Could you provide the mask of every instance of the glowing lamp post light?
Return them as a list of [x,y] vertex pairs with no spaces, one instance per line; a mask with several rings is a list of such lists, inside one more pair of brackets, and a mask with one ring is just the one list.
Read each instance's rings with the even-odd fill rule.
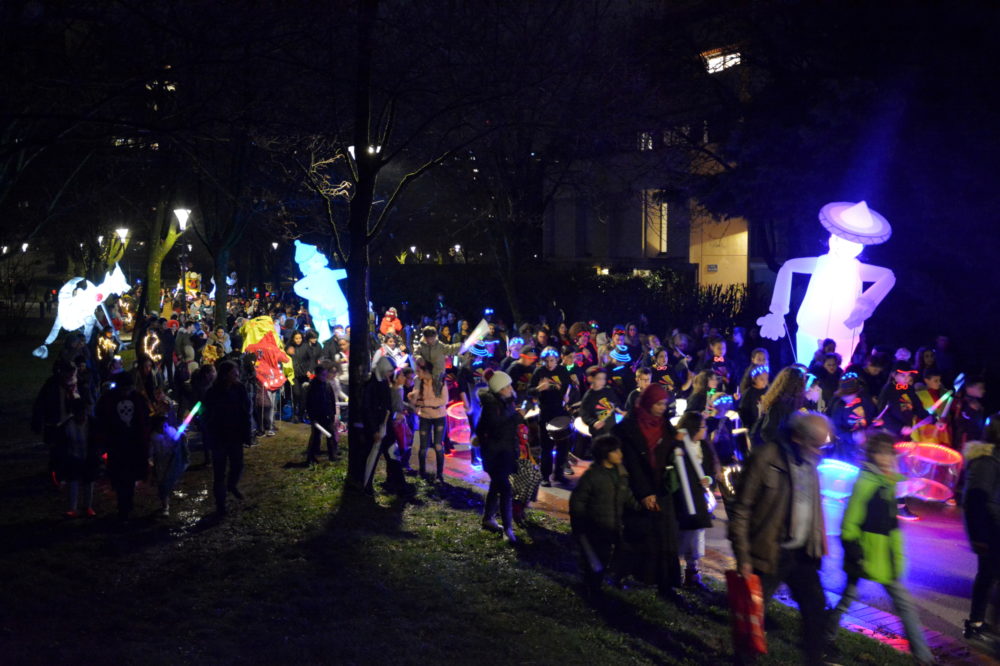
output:
[[116,234],[123,245],[126,243],[129,233],[129,229],[124,227],[116,229]]
[[[792,273],[806,273],[812,276],[797,314],[798,328],[795,347],[798,361],[808,363],[818,348],[820,340],[828,338],[834,340],[845,364],[849,362],[864,324],[895,284],[895,278],[891,269],[862,263],[856,258],[865,246],[883,243],[891,237],[891,227],[885,218],[862,201],[855,204],[848,202],[836,202],[825,205],[819,213],[819,221],[830,234],[828,253],[819,257],[803,257],[791,259],[784,263],[777,276],[769,313],[757,319],[763,336],[776,341],[788,333],[784,317],[788,313],[792,278]],[[863,283],[873,283],[865,291]]]
[[26,253],[30,243],[24,242],[21,247],[22,253]]
[[278,242],[272,242],[271,245],[273,250],[277,250],[279,245]]
[[191,213],[191,210],[189,209],[178,208],[173,211],[178,221],[178,226],[181,232],[186,231],[187,223]]

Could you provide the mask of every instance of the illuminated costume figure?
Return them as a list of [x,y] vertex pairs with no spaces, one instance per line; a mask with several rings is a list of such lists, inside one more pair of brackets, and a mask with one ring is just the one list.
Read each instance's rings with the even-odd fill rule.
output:
[[348,302],[337,281],[347,278],[347,272],[343,269],[330,269],[328,259],[313,246],[295,240],[295,260],[304,277],[296,282],[293,288],[295,293],[309,302],[308,307],[321,344],[331,337],[330,322],[346,327],[349,323]]
[[121,295],[131,289],[120,267],[116,264],[115,269],[106,274],[104,281],[97,286],[82,277],[75,277],[66,282],[59,291],[57,316],[50,332],[44,343],[31,352],[35,356],[44,360],[48,355],[47,346],[55,341],[61,328],[71,332],[82,327],[85,340],[89,342],[94,327],[97,322],[94,312],[98,306],[103,311],[107,322],[111,323],[111,318],[103,304],[112,294]]
[[[821,209],[818,219],[830,233],[829,253],[819,257],[801,257],[786,261],[778,273],[769,313],[757,320],[762,336],[774,340],[780,339],[787,331],[784,315],[788,314],[792,273],[807,273],[812,275],[804,298],[797,314],[798,329],[796,343],[797,359],[805,363],[812,359],[820,340],[828,338],[834,340],[844,359],[850,359],[865,321],[894,286],[895,278],[890,269],[861,263],[856,258],[866,245],[881,244],[891,236],[891,227],[884,217],[868,208],[865,201],[856,204],[837,202],[828,204]],[[865,282],[875,283],[863,291]]]
[[[225,278],[227,286],[227,294],[233,295],[235,286],[237,281],[237,274],[235,271]],[[216,296],[216,291],[217,285],[214,276],[211,278],[212,288],[208,296],[210,300],[215,300]]]

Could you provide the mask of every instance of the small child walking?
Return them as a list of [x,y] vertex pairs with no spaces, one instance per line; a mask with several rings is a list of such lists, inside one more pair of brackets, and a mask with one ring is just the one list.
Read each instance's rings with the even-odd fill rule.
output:
[[57,478],[68,485],[69,495],[69,506],[65,514],[68,518],[74,518],[80,515],[78,510],[81,488],[83,492],[84,515],[93,518],[96,514],[92,507],[95,481],[100,467],[99,454],[95,441],[94,425],[89,413],[89,403],[82,398],[76,398],[70,402],[70,416],[60,425],[61,441]]
[[913,657],[921,664],[932,664],[934,659],[925,639],[913,601],[901,580],[904,568],[902,537],[897,518],[896,483],[904,477],[895,470],[896,456],[894,446],[895,438],[887,433],[876,433],[868,437],[865,444],[866,460],[855,484],[843,518],[841,532],[844,554],[844,569],[847,576],[847,584],[840,601],[828,617],[827,634],[831,644],[835,637],[841,616],[857,598],[857,584],[861,577],[881,584],[892,599],[896,611],[903,623]]
[[177,430],[172,427],[164,416],[153,416],[152,421],[151,446],[154,465],[154,475],[161,504],[161,514],[165,516],[169,515],[171,494],[189,464],[189,452],[185,437],[177,435]]
[[612,567],[616,552],[620,545],[623,526],[623,514],[626,508],[637,511],[642,508],[631,492],[627,473],[622,463],[621,441],[613,435],[606,435],[593,440],[593,451],[594,461],[581,478],[570,497],[570,511],[572,532],[581,549],[585,582],[589,595],[599,594],[605,571]]

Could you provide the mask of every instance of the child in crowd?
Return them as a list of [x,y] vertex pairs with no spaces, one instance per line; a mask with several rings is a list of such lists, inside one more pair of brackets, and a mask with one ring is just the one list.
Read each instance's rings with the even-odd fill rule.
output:
[[[706,435],[705,419],[700,412],[686,412],[678,424],[675,444],[669,464],[675,460],[684,462],[682,468],[675,468],[679,481],[673,504],[677,514],[680,541],[679,554],[685,561],[684,587],[704,589],[697,562],[705,555],[705,530],[711,526],[713,506],[709,506],[711,494],[707,493],[718,468],[714,453],[705,441]],[[714,506],[714,498],[710,501]]]
[[626,399],[624,408],[626,412],[631,411],[641,393],[652,381],[652,373],[650,369],[646,368],[639,368],[635,373],[635,380],[636,388],[631,391]]
[[573,535],[581,550],[585,583],[589,594],[599,594],[605,571],[613,567],[615,555],[620,546],[623,524],[623,514],[626,508],[636,511],[642,509],[630,490],[627,473],[622,463],[621,441],[611,435],[596,437],[593,444],[594,461],[581,478],[570,497],[570,513]]
[[617,393],[607,385],[607,370],[601,367],[593,366],[587,370],[587,377],[590,387],[581,400],[580,411],[580,416],[589,429],[592,437],[596,437],[602,434],[607,434],[615,424],[615,413],[621,413],[620,404]]
[[869,436],[865,444],[866,461],[854,486],[842,521],[841,536],[844,552],[844,569],[847,576],[847,584],[839,603],[829,616],[827,630],[830,641],[834,640],[841,616],[857,598],[857,583],[861,577],[881,584],[892,599],[896,611],[903,623],[912,654],[919,664],[930,664],[935,661],[927,645],[914,604],[901,579],[905,566],[901,533],[896,514],[896,483],[903,478],[895,469],[894,437],[882,433]]
[[88,402],[82,398],[75,398],[70,403],[70,415],[59,427],[61,444],[57,458],[57,478],[68,485],[69,495],[69,507],[65,514],[69,518],[78,517],[79,498],[81,487],[83,490],[84,513],[88,517],[94,517],[97,513],[92,509],[94,485],[99,468],[99,454],[95,439],[93,419],[89,414],[90,410]]
[[153,416],[151,422],[151,446],[154,465],[153,475],[157,485],[158,494],[161,504],[161,515],[169,515],[171,494],[189,464],[189,454],[185,436],[178,436],[177,430],[170,425],[164,416]]

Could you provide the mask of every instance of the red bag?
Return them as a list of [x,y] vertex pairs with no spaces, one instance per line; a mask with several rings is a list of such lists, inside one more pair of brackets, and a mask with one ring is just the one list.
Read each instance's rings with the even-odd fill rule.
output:
[[760,577],[754,574],[747,577],[741,576],[738,571],[731,570],[726,572],[727,589],[731,618],[734,648],[737,654],[751,655],[768,653],[764,628],[764,602]]
[[413,439],[413,433],[408,424],[405,418],[397,421],[395,419],[392,426],[394,429],[398,444],[400,448],[408,450],[411,447]]

